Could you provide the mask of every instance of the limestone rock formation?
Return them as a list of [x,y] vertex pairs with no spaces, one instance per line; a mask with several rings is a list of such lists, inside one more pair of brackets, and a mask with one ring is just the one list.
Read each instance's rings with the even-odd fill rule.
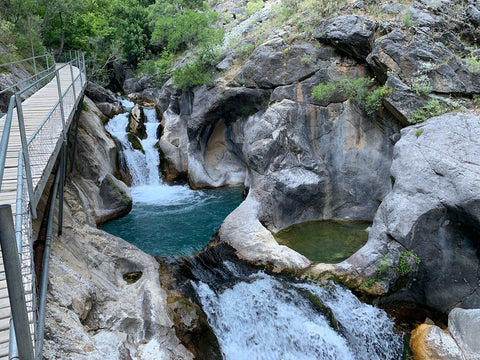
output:
[[123,110],[122,106],[112,91],[106,89],[99,85],[89,81],[85,89],[85,95],[95,102],[102,113],[108,118],[110,118],[117,114],[121,113]]
[[[83,204],[89,221],[100,224],[129,212],[132,206],[132,202],[129,190],[125,184],[109,174],[115,173],[117,152],[114,141],[105,133],[100,117],[102,113],[89,98],[85,97],[84,101],[89,111],[82,111],[80,116],[76,151],[72,176],[72,191],[76,191]],[[89,196],[82,195],[89,194]]]
[[426,360],[430,359],[443,360],[463,360],[467,359],[463,356],[462,352],[448,331],[445,331],[434,325],[422,324],[413,331],[410,341],[410,346],[414,354],[414,360]]
[[442,330],[437,326],[429,324],[422,324],[413,331],[410,341],[410,346],[414,354],[414,359],[423,360],[432,359],[459,360],[480,359],[480,341],[477,335],[480,330],[480,322],[479,317],[480,313],[480,309],[468,309],[455,308],[448,314],[448,329]]
[[429,120],[421,125],[403,129],[401,139],[396,143],[391,171],[394,184],[392,191],[385,197],[377,212],[367,244],[355,254],[341,264],[328,268],[319,264],[311,270],[317,274],[326,271],[332,271],[338,275],[349,273],[351,277],[357,277],[357,287],[364,278],[377,278],[376,270],[382,258],[392,259],[392,269],[397,272],[396,276],[390,274],[390,284],[379,281],[386,293],[399,277],[398,270],[401,254],[410,251],[419,258],[418,271],[412,257],[409,257],[410,280],[404,288],[392,295],[390,299],[415,301],[445,312],[454,306],[469,308],[480,308],[480,288],[477,275],[480,268],[478,234],[480,230],[480,183],[479,160],[480,118],[474,115],[461,114],[455,115],[447,114]]

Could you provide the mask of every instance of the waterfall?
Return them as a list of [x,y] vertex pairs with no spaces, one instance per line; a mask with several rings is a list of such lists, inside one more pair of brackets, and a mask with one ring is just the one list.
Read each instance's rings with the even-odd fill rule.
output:
[[[325,359],[360,360],[386,360],[401,359],[403,348],[403,336],[395,333],[393,321],[389,319],[384,311],[359,301],[349,290],[332,283],[325,286],[321,286],[305,283],[295,283],[281,277],[276,277],[260,272],[255,272],[248,275],[241,274],[236,265],[225,260],[223,266],[229,268],[231,277],[240,277],[240,281],[220,286],[209,280],[190,281],[219,341],[224,360],[278,359],[289,360]],[[329,308],[338,323],[338,327],[333,326],[328,314],[318,309]]]
[[155,109],[144,109],[146,131],[147,137],[140,141],[144,152],[134,149],[128,138],[129,112],[117,115],[110,120],[106,126],[106,130],[120,142],[122,149],[122,153],[132,179],[132,186],[153,185],[160,185],[159,164],[159,153],[155,146],[157,142],[156,134],[159,123],[157,119]]

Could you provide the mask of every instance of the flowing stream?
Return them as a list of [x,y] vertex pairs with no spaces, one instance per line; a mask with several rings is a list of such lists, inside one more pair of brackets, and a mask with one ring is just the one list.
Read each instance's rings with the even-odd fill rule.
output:
[[[402,358],[403,336],[395,332],[393,323],[382,310],[361,302],[348,290],[332,283],[322,286],[304,282],[296,282],[281,276],[274,276],[249,268],[236,259],[218,254],[212,257],[209,250],[180,263],[188,268],[187,291],[201,306],[218,339],[222,356],[226,360],[305,360],[309,359],[370,360],[396,360]],[[158,169],[159,161],[158,152],[155,148],[158,123],[154,109],[145,109],[147,138],[141,141],[145,154],[138,150],[134,150],[127,138],[128,113],[118,115],[110,120],[106,128],[121,144],[124,159],[132,176],[132,195],[134,203],[132,212],[124,218],[112,221],[104,225],[103,229],[115,235],[122,237],[150,254],[163,256],[180,255],[191,255],[204,247],[227,215],[242,201],[240,188],[200,191],[190,190],[186,185],[170,186],[161,182]],[[133,104],[124,102],[124,106]]]
[[363,303],[346,288],[330,283],[321,285],[305,282],[296,282],[282,276],[275,276],[247,268],[237,260],[227,259],[218,264],[218,259],[226,256],[222,255],[213,256],[216,260],[205,259],[212,254],[202,254],[200,258],[193,260],[189,266],[192,274],[190,284],[198,299],[219,341],[222,355],[225,360],[278,359],[289,360],[326,359],[353,360],[396,360],[402,358],[403,346],[403,336],[395,331],[393,322],[384,311],[373,306]]
[[[111,119],[106,126],[107,131],[114,136],[121,147],[121,157],[131,175],[132,181],[131,193],[133,200],[133,210],[126,216],[109,222],[103,225],[102,229],[126,240],[148,253],[157,256],[171,256],[176,255],[189,256],[202,249],[209,241],[227,215],[242,202],[242,187],[231,187],[198,191],[191,190],[187,185],[168,185],[162,182],[159,173],[159,154],[156,148],[158,122],[154,108],[144,108],[147,138],[140,141],[144,152],[134,149],[128,139],[127,129],[129,121],[129,113],[120,114]],[[134,104],[123,100],[124,107],[131,108]]]

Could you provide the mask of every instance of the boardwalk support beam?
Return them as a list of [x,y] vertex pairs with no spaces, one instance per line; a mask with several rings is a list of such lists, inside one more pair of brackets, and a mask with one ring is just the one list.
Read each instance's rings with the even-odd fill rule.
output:
[[22,345],[18,349],[19,355],[21,359],[33,359],[34,355],[31,335],[30,331],[26,306],[25,301],[25,296],[22,277],[15,236],[12,211],[10,205],[0,205],[0,240],[6,276],[12,314],[17,342]]

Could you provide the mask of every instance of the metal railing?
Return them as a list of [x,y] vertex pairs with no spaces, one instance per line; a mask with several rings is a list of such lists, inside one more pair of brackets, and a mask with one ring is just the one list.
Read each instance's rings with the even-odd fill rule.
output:
[[[11,62],[0,64],[0,68],[3,68],[10,72],[12,79],[12,85],[0,90],[0,95],[9,91],[14,92],[14,88],[19,90],[25,87],[25,85],[34,82],[43,77],[47,74],[52,73],[55,67],[55,61],[52,54],[47,53],[45,54],[36,56],[29,58]],[[26,77],[20,77],[17,68],[20,66],[27,67],[33,66],[33,73]]]
[[[7,63],[8,66],[34,60],[35,74],[30,77],[31,83],[24,86],[25,79],[7,89],[20,88],[10,98],[0,143],[0,192],[2,187],[12,122],[17,118],[22,149],[18,153],[18,168],[15,227],[10,207],[0,205],[0,238],[2,250],[10,253],[4,253],[4,264],[12,312],[10,331],[10,351],[9,359],[33,359],[34,354],[37,359],[42,359],[42,352],[45,312],[45,298],[40,298],[36,299],[33,265],[33,251],[31,237],[31,220],[37,216],[36,208],[55,164],[60,150],[66,151],[67,132],[83,94],[86,82],[85,60],[83,55],[75,51],[75,56],[65,64],[58,64],[53,61],[50,67],[48,54],[18,62]],[[58,98],[35,131],[27,138],[21,96],[55,76],[56,81],[50,81],[48,85],[56,83]],[[48,282],[48,257],[44,261],[44,272],[41,276],[39,295],[45,297]],[[28,317],[25,321],[24,313],[28,313],[25,292],[30,292],[32,296],[29,312],[36,315],[37,320],[31,332]],[[27,289],[23,281],[22,266],[27,260],[31,277],[31,289]],[[37,71],[36,61],[44,56],[46,60],[48,70]],[[68,76],[68,85],[62,90],[61,73]],[[61,173],[64,178],[66,161],[60,161]],[[11,253],[15,250],[18,255],[17,261],[13,260]],[[33,339],[26,343],[24,339]],[[22,253],[30,256],[22,257]],[[17,339],[21,346],[17,346]]]

